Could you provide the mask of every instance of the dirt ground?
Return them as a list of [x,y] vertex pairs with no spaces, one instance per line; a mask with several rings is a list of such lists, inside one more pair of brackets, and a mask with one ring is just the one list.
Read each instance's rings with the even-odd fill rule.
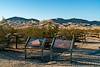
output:
[[86,42],[82,43],[83,42],[79,43],[81,42],[76,42],[75,45],[77,45],[78,49],[79,48],[89,49],[98,50],[100,46],[100,39],[99,38],[91,37],[87,37],[86,40]]
[[[10,51],[0,51],[0,67],[100,67],[100,66],[96,65],[86,65],[73,63],[72,65],[69,61],[54,61],[42,62],[39,60],[33,59],[29,59],[25,60],[24,55],[25,57],[24,52],[23,50],[13,50],[15,51],[12,50]],[[86,41],[90,43],[83,43],[85,44],[81,43],[75,43],[75,46],[76,44],[78,48],[82,48],[89,49],[98,50],[98,49],[100,46],[99,40],[100,41],[99,39],[92,38],[88,38],[88,41]],[[82,54],[81,58],[83,56]],[[18,51],[20,52],[15,52]],[[100,59],[99,57],[98,59]],[[93,42],[95,43],[92,43]]]

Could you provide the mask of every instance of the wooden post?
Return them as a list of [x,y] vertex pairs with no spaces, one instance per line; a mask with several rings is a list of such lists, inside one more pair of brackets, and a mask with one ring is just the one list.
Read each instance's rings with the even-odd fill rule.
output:
[[19,36],[15,35],[16,39],[16,48],[17,50],[18,41],[18,37]]
[[26,41],[25,48],[24,47],[25,51],[25,59],[27,59],[27,45],[29,41],[31,38],[32,37],[28,37]]
[[70,63],[72,63],[72,55],[73,51],[74,39],[74,34],[73,36],[70,48]]
[[51,44],[50,50],[51,52],[50,56],[50,60],[53,60],[53,49],[52,49],[56,38],[54,37]]
[[41,47],[41,53],[42,51],[41,58],[43,62],[43,53],[45,41],[46,41],[44,37]]
[[8,34],[7,37],[7,48],[9,46],[10,42],[10,34]]

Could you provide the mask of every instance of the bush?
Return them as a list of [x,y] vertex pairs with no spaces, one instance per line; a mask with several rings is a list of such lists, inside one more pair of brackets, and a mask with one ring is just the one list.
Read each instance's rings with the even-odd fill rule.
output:
[[[85,30],[75,29],[60,29],[59,31],[59,35],[63,36],[70,40],[73,38],[73,34],[75,38],[75,41],[80,41],[81,39],[84,35],[85,33],[86,35]],[[83,39],[84,39],[84,38],[83,37]]]

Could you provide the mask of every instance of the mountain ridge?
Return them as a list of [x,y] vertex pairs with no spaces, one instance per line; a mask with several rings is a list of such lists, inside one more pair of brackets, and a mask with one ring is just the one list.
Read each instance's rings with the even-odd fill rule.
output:
[[[79,23],[83,23],[93,25],[100,25],[100,21],[90,21],[83,19],[73,18],[69,19],[57,18],[52,18],[54,19],[49,19],[57,23],[61,23],[59,24],[66,23],[70,23],[68,22],[79,24]],[[21,17],[10,17],[12,18],[7,18],[6,20],[11,22],[11,23],[15,22],[16,23],[22,22],[26,23],[30,21],[40,22],[40,20],[31,18],[29,19],[28,19]]]
[[100,21],[90,21],[83,19],[73,18],[69,19],[57,18],[55,19],[50,19],[53,21],[59,23],[66,23],[70,22],[78,24],[79,23],[84,23],[94,25],[100,25]]
[[22,17],[18,17],[14,16],[16,17],[7,18],[6,21],[13,22],[17,22],[15,23],[19,22],[17,23],[22,22],[28,23],[26,22],[32,21],[41,22],[39,20],[35,19],[32,18],[28,19]]

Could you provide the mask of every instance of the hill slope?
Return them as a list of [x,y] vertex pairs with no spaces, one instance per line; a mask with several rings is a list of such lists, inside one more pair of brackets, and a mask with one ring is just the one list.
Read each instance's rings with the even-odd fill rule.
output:
[[13,17],[6,19],[6,20],[12,23],[25,23],[33,21],[34,22],[39,22],[39,20],[35,19],[28,19],[20,17]]
[[82,19],[73,18],[69,19],[58,18],[56,19],[50,19],[54,21],[54,22],[61,23],[66,23],[70,22],[78,24],[81,23],[89,24],[94,25],[100,25],[100,21],[90,21]]

